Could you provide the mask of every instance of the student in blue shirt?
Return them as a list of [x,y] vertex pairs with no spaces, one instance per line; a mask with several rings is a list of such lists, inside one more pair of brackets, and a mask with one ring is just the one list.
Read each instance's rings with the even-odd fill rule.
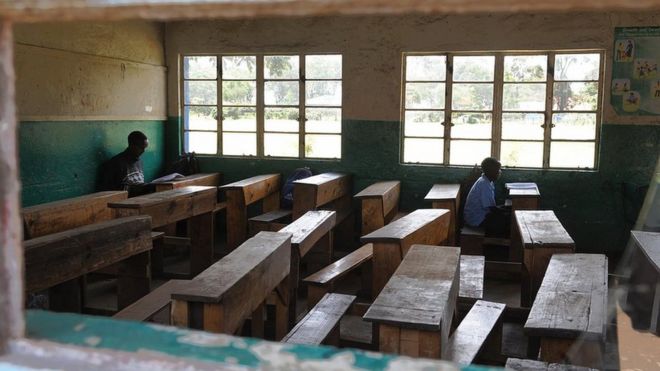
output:
[[464,223],[473,227],[483,227],[486,235],[494,237],[508,237],[510,228],[510,211],[502,207],[497,206],[495,200],[495,190],[494,183],[498,178],[501,172],[501,164],[496,158],[488,157],[481,162],[482,176],[474,183],[468,195],[464,209]]

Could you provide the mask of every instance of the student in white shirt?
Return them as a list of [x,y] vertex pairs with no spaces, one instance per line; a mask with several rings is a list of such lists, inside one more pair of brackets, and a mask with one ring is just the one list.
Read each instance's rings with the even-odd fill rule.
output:
[[482,176],[474,183],[468,195],[464,209],[464,223],[473,227],[483,227],[486,235],[494,237],[508,237],[510,229],[510,211],[503,207],[497,207],[495,199],[495,188],[494,183],[499,177],[501,173],[501,164],[496,158],[488,157],[481,162]]

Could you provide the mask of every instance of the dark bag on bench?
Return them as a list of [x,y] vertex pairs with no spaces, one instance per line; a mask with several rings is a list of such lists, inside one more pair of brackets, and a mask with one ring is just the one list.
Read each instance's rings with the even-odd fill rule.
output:
[[168,168],[167,174],[178,173],[186,176],[199,173],[199,167],[198,160],[194,152],[190,153],[185,153],[179,156],[178,160],[172,163]]
[[313,176],[311,170],[307,167],[296,169],[287,179],[281,190],[282,194],[282,200],[281,204],[282,208],[287,209],[292,209],[293,203],[293,190],[294,186],[293,182],[297,180],[302,179]]

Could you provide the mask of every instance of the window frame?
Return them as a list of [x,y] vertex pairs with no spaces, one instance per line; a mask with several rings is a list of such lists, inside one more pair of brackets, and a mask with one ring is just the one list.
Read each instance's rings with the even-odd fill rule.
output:
[[[451,118],[453,112],[492,113],[491,139],[470,138],[466,140],[475,141],[490,141],[491,145],[490,156],[500,158],[502,142],[526,142],[543,143],[543,155],[541,167],[511,166],[502,165],[503,167],[516,170],[559,171],[599,171],[599,154],[603,112],[604,84],[606,49],[558,49],[556,50],[483,51],[429,52],[402,52],[401,58],[400,133],[399,137],[400,151],[400,165],[417,166],[448,167],[467,168],[475,165],[464,165],[450,164],[451,140],[460,140],[465,138],[452,138],[451,129],[454,125]],[[430,139],[441,139],[443,143],[443,152],[442,163],[405,162],[405,138],[419,138],[405,135],[406,95],[406,86],[408,82],[406,74],[407,56],[444,56],[446,73],[444,82],[445,86],[444,108],[435,111],[444,111],[443,130],[443,137],[423,137]],[[597,87],[596,108],[592,111],[577,110],[573,111],[555,111],[553,105],[555,56],[564,54],[599,54],[599,61]],[[546,83],[545,109],[540,111],[503,110],[503,91],[505,83],[523,84],[532,82],[504,82],[504,56],[533,56],[535,55],[546,55],[547,59],[546,79],[540,83]],[[493,101],[492,111],[453,110],[452,105],[453,84],[470,82],[453,80],[453,58],[457,56],[494,56]],[[554,113],[587,113],[596,114],[595,139],[551,139],[553,125],[552,121]],[[502,118],[504,113],[540,113],[544,114],[543,125],[543,139],[502,139]],[[594,142],[593,167],[550,167],[551,142],[575,143]],[[425,82],[423,81],[411,80],[410,82]],[[567,80],[564,82],[572,82],[575,80]]]
[[[185,53],[179,54],[179,109],[181,120],[180,130],[181,140],[181,148],[185,151],[185,136],[187,132],[217,132],[216,154],[196,154],[200,156],[247,159],[304,160],[340,162],[344,154],[342,144],[343,135],[342,124],[344,116],[344,55],[340,52],[320,52],[306,53],[302,52],[264,53]],[[256,81],[256,105],[245,106],[256,108],[256,155],[223,155],[223,107],[238,107],[234,105],[224,105],[222,101],[222,84],[224,80],[222,74],[222,57],[232,57],[235,56],[254,56],[256,60],[255,80],[247,79],[241,81]],[[339,56],[341,60],[341,77],[337,79],[309,79],[313,81],[337,81],[341,82],[342,100],[339,106],[316,106],[307,104],[305,93],[307,78],[305,74],[306,63],[304,59],[308,56]],[[309,133],[316,135],[338,136],[340,140],[339,157],[309,157],[305,155],[306,135],[308,134],[305,127],[307,108],[332,108],[340,110],[340,129],[338,133]],[[294,132],[274,132],[265,130],[265,113],[267,108],[298,108],[298,156],[265,156],[265,135],[270,133],[281,134],[294,134]],[[215,81],[217,85],[217,97],[215,106],[217,109],[216,130],[186,130],[185,113],[186,107],[197,106],[185,103],[185,81]],[[297,105],[265,105],[265,83],[273,81],[297,81],[299,85],[299,97]],[[264,71],[265,65],[264,59],[269,56],[297,56],[299,60],[299,70],[298,79],[266,79]],[[216,79],[186,79],[184,72],[184,61],[186,57],[216,57]],[[239,81],[234,79],[226,81]],[[203,105],[212,107],[214,105]]]

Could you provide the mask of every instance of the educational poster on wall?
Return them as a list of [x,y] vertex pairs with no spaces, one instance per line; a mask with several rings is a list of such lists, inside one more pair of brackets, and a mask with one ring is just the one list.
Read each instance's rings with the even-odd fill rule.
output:
[[657,68],[660,63],[660,27],[633,27],[629,28],[615,28],[611,90],[611,103],[618,115],[660,115],[660,75]]

